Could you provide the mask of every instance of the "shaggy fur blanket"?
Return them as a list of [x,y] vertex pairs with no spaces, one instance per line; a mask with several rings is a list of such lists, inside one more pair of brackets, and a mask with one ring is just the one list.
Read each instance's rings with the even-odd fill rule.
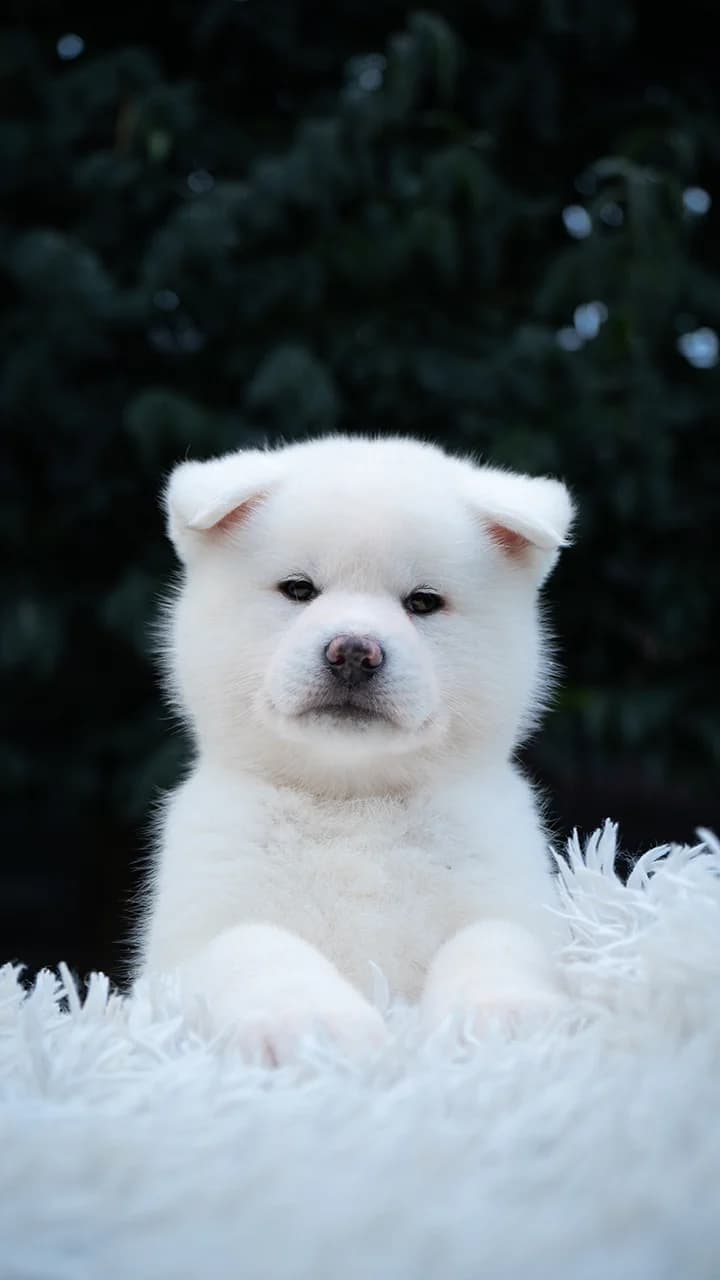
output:
[[184,1009],[171,982],[122,998],[96,973],[82,1002],[67,970],[42,974],[28,991],[12,965],[0,970],[0,1278],[6,1280],[527,1280],[717,1280],[720,1275],[720,844],[702,832],[703,846],[652,850],[638,861],[626,885],[615,873],[616,835],[610,824],[581,850],[576,840],[558,861],[562,903],[573,930],[564,961],[573,1009],[551,1023],[521,1025],[513,1037],[493,1026],[475,1041],[448,1033],[423,1042],[412,1009],[390,1008],[391,1040],[370,1062],[352,1064],[321,1043],[306,1043],[294,1064],[274,1071],[244,1063],[206,1032],[199,1010]]

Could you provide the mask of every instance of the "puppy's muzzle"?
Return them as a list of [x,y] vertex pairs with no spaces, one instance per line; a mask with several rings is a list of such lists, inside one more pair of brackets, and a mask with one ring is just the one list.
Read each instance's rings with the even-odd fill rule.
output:
[[372,637],[341,635],[333,638],[327,646],[324,655],[325,661],[335,677],[346,686],[351,688],[366,683],[381,669],[385,661],[385,654],[379,643]]

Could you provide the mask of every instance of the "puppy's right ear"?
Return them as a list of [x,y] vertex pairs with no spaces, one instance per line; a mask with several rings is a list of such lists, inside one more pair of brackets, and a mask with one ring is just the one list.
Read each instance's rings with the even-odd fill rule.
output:
[[254,450],[232,454],[205,462],[185,462],[177,465],[171,474],[163,496],[167,520],[167,531],[181,559],[185,561],[212,539],[235,532],[247,521],[253,510],[266,499],[276,477],[275,459],[272,454]]

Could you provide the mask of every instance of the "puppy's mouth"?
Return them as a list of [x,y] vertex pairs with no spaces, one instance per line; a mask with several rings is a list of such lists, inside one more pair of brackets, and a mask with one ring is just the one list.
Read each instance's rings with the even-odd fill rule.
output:
[[327,723],[333,722],[349,726],[361,726],[375,724],[392,724],[391,718],[378,709],[350,701],[344,701],[336,703],[319,703],[305,708],[299,715],[300,719],[317,719]]

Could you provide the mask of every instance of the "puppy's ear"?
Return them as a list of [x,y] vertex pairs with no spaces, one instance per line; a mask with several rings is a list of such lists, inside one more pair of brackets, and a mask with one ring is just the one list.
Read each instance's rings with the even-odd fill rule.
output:
[[167,531],[181,559],[186,560],[210,540],[239,529],[267,496],[276,478],[276,461],[272,454],[249,450],[204,462],[184,462],[174,468],[162,497],[167,519]]
[[554,566],[562,547],[569,545],[569,535],[574,515],[574,507],[570,494],[562,481],[544,477],[536,478],[488,468],[475,470],[470,486],[471,502],[490,538],[511,561],[529,567],[539,581],[544,580]]

